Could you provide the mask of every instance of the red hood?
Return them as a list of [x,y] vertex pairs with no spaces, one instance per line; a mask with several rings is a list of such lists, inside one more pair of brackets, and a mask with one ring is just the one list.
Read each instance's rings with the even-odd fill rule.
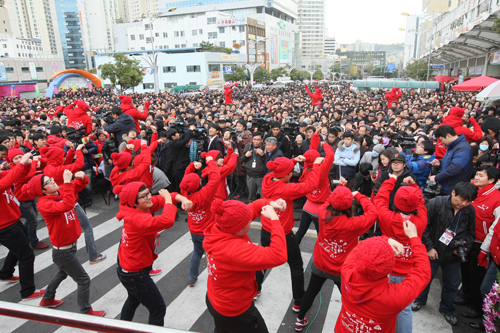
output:
[[[283,188],[283,183],[287,183],[283,180],[277,181],[273,181],[273,176],[263,177],[263,183],[262,187],[264,194],[263,192],[263,197],[266,198],[272,198],[276,195],[281,193],[275,193],[280,187]],[[282,191],[277,191],[280,192]]]
[[60,137],[55,136],[57,135],[51,134],[53,135],[48,135],[47,140],[47,144],[50,145],[57,145],[62,142],[65,142],[66,140],[67,139]]
[[74,107],[76,108],[73,108],[73,115],[76,117],[78,117],[83,115],[87,115],[87,111],[78,107]]
[[449,115],[458,116],[456,117],[462,118],[464,114],[465,110],[465,108],[456,107],[452,107],[454,108],[451,108],[448,114]]
[[120,204],[119,206],[120,210],[119,211],[116,215],[116,218],[120,221],[124,219],[126,217],[131,217],[139,213],[141,213],[141,211],[123,204]]
[[463,127],[463,125],[462,118],[463,114],[462,112],[462,116],[460,116],[453,114],[450,112],[443,120],[443,124],[449,125],[453,127],[453,128],[462,127]]
[[121,108],[124,113],[126,113],[126,112],[131,110],[135,110],[135,107],[131,104],[121,104]]
[[349,271],[344,275],[343,273],[342,279],[343,277],[342,283],[345,284],[348,293],[342,293],[342,296],[349,297],[351,302],[355,304],[368,301],[384,293],[389,284],[387,276],[377,281],[371,281],[365,278],[359,274],[354,270]]
[[400,89],[397,87],[393,87],[392,90],[394,92],[398,91]]
[[130,96],[126,95],[123,95],[119,96],[120,101],[121,99],[122,105],[123,107],[123,104],[131,104],[132,102],[132,98]]

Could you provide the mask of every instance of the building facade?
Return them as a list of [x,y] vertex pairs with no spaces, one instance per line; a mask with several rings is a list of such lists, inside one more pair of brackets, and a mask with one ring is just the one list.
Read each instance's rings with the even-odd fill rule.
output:
[[298,21],[301,37],[301,42],[300,49],[302,60],[324,57],[325,51],[325,0],[317,0],[313,1],[307,0],[298,0]]
[[15,38],[13,34],[0,33],[0,57],[4,58],[8,57],[15,58],[30,58],[43,56],[43,49],[41,44],[41,40],[37,39],[28,40]]
[[336,39],[333,37],[329,37],[325,39],[325,54],[328,55],[335,55],[336,53],[337,46]]
[[4,85],[9,84],[27,82],[33,82],[38,83],[40,90],[47,88],[49,84],[51,76],[65,69],[64,60],[56,57],[50,58],[44,55],[44,58],[23,59],[19,58],[0,58],[0,84]]

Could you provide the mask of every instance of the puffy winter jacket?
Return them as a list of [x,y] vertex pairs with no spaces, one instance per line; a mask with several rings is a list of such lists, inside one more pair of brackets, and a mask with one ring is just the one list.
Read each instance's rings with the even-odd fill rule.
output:
[[441,162],[441,171],[436,175],[435,180],[441,184],[442,184],[442,194],[450,194],[457,183],[464,181],[466,182],[470,181],[473,170],[472,159],[472,150],[469,143],[465,139],[464,135],[460,135],[457,139],[450,144],[446,153]]
[[341,174],[341,176],[348,180],[353,179],[355,175],[356,171],[356,166],[358,165],[360,158],[360,147],[358,143],[354,142],[348,147],[346,147],[343,140],[339,142],[337,149],[335,153],[335,163],[340,165],[341,173],[339,173],[339,166],[337,166],[336,171],[337,175]]

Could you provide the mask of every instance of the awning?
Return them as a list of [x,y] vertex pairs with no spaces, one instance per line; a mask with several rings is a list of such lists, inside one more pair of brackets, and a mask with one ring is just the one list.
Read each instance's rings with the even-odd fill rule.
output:
[[450,82],[455,80],[455,78],[453,77],[443,75],[439,75],[434,78],[435,81],[440,82]]
[[499,80],[491,77],[485,76],[480,76],[456,85],[451,89],[454,91],[480,91],[487,87],[491,84]]
[[354,87],[377,88],[392,88],[394,87],[410,89],[417,89],[421,88],[430,89],[438,89],[440,84],[439,82],[433,81],[405,81],[383,80],[355,80],[353,84]]
[[486,88],[482,91],[476,95],[476,100],[482,101],[485,100],[495,100],[500,99],[500,80],[491,84]]

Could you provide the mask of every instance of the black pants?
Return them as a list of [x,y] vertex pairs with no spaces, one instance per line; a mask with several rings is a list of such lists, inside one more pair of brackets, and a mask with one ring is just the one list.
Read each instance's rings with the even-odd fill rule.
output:
[[[288,262],[290,268],[292,287],[292,291],[295,305],[301,305],[301,300],[304,294],[304,277],[303,262],[299,246],[292,231],[286,235]],[[261,231],[261,246],[269,246],[271,242],[270,236],[271,236],[270,232],[263,229]],[[256,271],[256,278],[259,292],[262,288],[262,286],[266,270]]]
[[471,308],[479,312],[482,312],[483,297],[480,290],[482,282],[486,274],[487,269],[483,267],[478,266],[477,258],[481,250],[479,243],[473,243],[472,247],[467,256],[468,261],[461,264],[462,290],[465,299],[471,300]]
[[224,316],[216,311],[210,302],[208,296],[206,296],[206,302],[209,312],[213,316],[215,325],[214,333],[267,333],[268,330],[263,318],[253,302],[249,309],[237,316],[233,317]]
[[15,268],[19,260],[19,280],[21,288],[20,292],[23,299],[30,296],[35,292],[34,273],[34,253],[29,241],[27,230],[21,222],[18,221],[11,226],[7,227],[7,230],[0,230],[0,244],[6,247],[9,251],[6,257],[2,268],[0,271],[0,279],[6,279],[12,277],[15,270]]

